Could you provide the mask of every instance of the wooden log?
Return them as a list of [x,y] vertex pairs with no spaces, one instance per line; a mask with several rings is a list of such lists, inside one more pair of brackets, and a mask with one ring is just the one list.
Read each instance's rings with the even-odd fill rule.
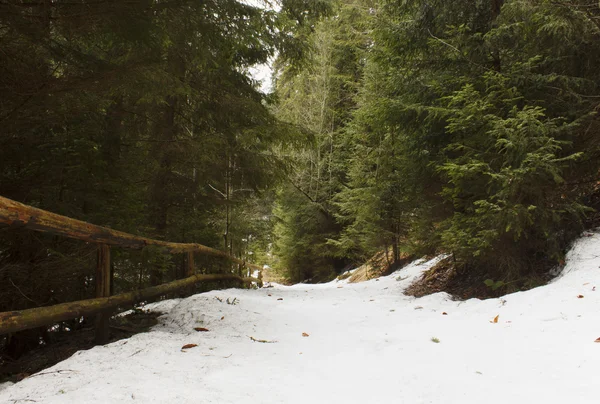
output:
[[78,301],[20,311],[0,312],[0,335],[43,326],[83,316],[96,314],[102,311],[115,309],[120,306],[130,305],[144,300],[178,291],[199,282],[211,281],[234,280],[250,283],[258,281],[254,278],[241,278],[232,274],[198,274],[191,277],[152,287],[145,289],[112,296]]
[[190,277],[194,275],[195,271],[194,252],[191,251],[187,253],[187,260],[186,273],[186,277]]
[[[194,252],[189,252],[187,253],[186,266],[186,277],[190,277],[194,275],[195,275],[196,269],[195,271]],[[188,296],[193,294],[195,290],[195,286],[191,285],[186,292]]]
[[[111,293],[110,286],[111,275],[110,254],[110,247],[105,244],[100,244],[98,247],[98,252],[96,276],[96,298],[109,297]],[[100,311],[96,316],[95,325],[95,338],[96,344],[104,344],[108,343],[110,336],[109,322],[111,310]]]
[[228,259],[235,263],[244,264],[257,270],[260,266],[246,263],[242,260],[232,257],[226,252],[195,243],[173,243],[136,236],[104,227],[98,226],[29,206],[0,196],[0,225],[5,225],[11,228],[22,228],[59,235],[84,241],[128,248],[140,249],[148,245],[160,246],[173,253],[196,252]]

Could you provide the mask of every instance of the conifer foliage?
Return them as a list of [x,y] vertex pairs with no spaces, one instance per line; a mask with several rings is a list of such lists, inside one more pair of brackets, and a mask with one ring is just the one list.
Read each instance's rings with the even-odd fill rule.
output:
[[[506,283],[545,272],[562,261],[565,248],[583,226],[592,224],[599,204],[600,106],[600,3],[582,0],[283,0],[260,8],[238,0],[147,0],[115,1],[10,0],[0,2],[0,194],[42,208],[120,230],[175,241],[204,243],[245,258],[277,256],[276,264],[294,281],[323,281],[382,250],[391,251],[390,265],[398,265],[404,254],[449,253],[457,270]],[[0,234],[0,308],[9,309],[53,303],[91,295],[94,251],[81,243],[23,232],[4,232]],[[138,254],[115,250],[115,290],[132,289],[182,276],[184,261],[149,249]],[[273,95],[264,95],[247,73],[251,67],[275,59]],[[206,261],[202,266],[217,271],[220,265]]]
[[[458,270],[468,270],[493,279],[510,281],[535,274],[539,275],[561,262],[566,246],[592,217],[597,204],[600,86],[600,4],[586,1],[512,0],[462,1],[423,0],[385,1],[356,3],[363,12],[363,46],[352,96],[351,116],[336,127],[336,148],[332,149],[344,169],[334,193],[322,196],[321,205],[330,207],[338,226],[334,232],[313,230],[327,240],[313,238],[314,248],[331,257],[341,256],[355,259],[391,247],[397,261],[402,252],[416,254],[439,252],[452,254]],[[355,3],[341,0],[337,13],[326,29],[347,32],[356,27],[344,20],[342,10]],[[319,70],[297,75],[293,80],[314,81],[323,76]],[[287,92],[288,79],[278,89],[285,100],[300,106]],[[330,88],[348,88],[339,83]],[[318,155],[316,161],[328,161]]]
[[[0,195],[64,215],[127,232],[175,242],[195,242],[219,248],[250,261],[269,244],[269,215],[258,200],[264,196],[266,201],[284,165],[272,152],[274,146],[286,143],[288,129],[278,123],[267,107],[268,100],[248,73],[250,67],[266,62],[276,53],[290,64],[302,55],[299,36],[310,31],[314,20],[327,11],[327,3],[285,0],[275,10],[235,0],[76,0],[7,0],[0,3]],[[94,246],[62,238],[11,230],[0,232],[0,312],[93,297],[95,255]],[[183,257],[168,255],[159,250],[147,249],[139,253],[113,249],[114,293],[169,281],[185,273]],[[219,271],[224,264],[197,259],[202,270]]]

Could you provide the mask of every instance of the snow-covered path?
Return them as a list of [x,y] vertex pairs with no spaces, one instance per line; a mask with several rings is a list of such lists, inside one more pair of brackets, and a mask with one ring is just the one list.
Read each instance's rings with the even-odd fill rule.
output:
[[[157,308],[168,313],[151,332],[79,353],[56,366],[0,391],[0,403],[409,403],[598,403],[597,377],[600,373],[600,344],[593,341],[600,336],[600,234],[595,234],[578,241],[569,255],[563,275],[547,286],[497,299],[455,302],[442,293],[418,299],[401,294],[411,281],[435,262],[417,262],[388,277],[357,284],[338,282],[322,285],[278,286],[256,290],[237,290],[215,291],[180,300],[160,302]],[[206,327],[209,332],[196,332],[193,327]],[[184,344],[198,344],[193,348],[182,350]]]

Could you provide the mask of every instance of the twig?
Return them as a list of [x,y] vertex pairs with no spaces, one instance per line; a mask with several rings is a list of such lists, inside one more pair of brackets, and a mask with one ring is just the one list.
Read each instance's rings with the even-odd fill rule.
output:
[[30,298],[22,292],[22,291],[12,280],[12,278],[9,278],[10,283],[17,289],[22,296],[31,302],[36,304],[36,305],[40,306],[42,305],[38,302]]
[[129,357],[131,357],[143,351],[143,349],[141,349],[137,351],[130,355]]
[[458,53],[462,55],[462,52],[456,47],[435,36],[428,28],[428,32],[432,38],[433,38],[445,45],[451,48],[457,52]]
[[464,54],[461,50],[447,42],[437,37],[428,29],[428,32],[431,37],[436,40],[448,47],[452,49],[456,52],[465,60],[469,63],[485,70],[497,73],[504,77],[506,76],[502,73],[498,71],[491,69],[472,60]]
[[250,336],[248,336],[253,342],[266,343],[277,343],[277,341],[273,340],[269,341],[271,340],[255,339],[254,337]]
[[212,357],[227,358],[229,358],[233,355],[231,354],[230,354],[227,356],[214,355],[208,354],[201,354],[201,356]]
[[226,198],[226,197],[225,193],[222,192],[214,187],[209,183],[206,184],[212,189],[218,193],[224,198]]
[[40,373],[35,374],[28,377],[29,378],[31,378],[44,375],[56,373],[68,372],[72,372],[77,373],[76,371],[72,370],[64,369],[66,370],[59,370],[46,372]]

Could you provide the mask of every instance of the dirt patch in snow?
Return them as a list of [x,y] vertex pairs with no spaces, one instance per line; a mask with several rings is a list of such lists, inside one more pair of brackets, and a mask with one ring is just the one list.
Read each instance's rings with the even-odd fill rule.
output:
[[556,270],[555,264],[550,261],[543,261],[539,263],[539,268],[528,275],[524,275],[517,279],[504,280],[500,286],[492,286],[497,282],[497,277],[486,272],[484,268],[476,269],[457,266],[452,257],[447,257],[425,272],[403,292],[407,295],[421,297],[440,292],[449,293],[455,300],[466,300],[472,298],[486,299],[491,298],[497,298],[503,295],[519,291],[524,291],[547,284],[553,277],[552,272]]
[[281,272],[274,268],[268,267],[263,269],[262,274],[263,278],[263,282],[268,283],[275,283],[283,285],[288,285],[288,286],[292,284]]
[[407,264],[412,260],[412,257],[406,256],[402,256],[399,262],[395,264],[393,262],[393,253],[390,249],[389,251],[380,251],[372,257],[364,264],[352,271],[341,275],[337,278],[340,280],[347,279],[349,283],[357,283],[366,281],[388,275]]
[[445,292],[451,295],[458,300],[465,300],[471,298],[487,299],[501,296],[503,291],[499,289],[495,290],[485,285],[484,281],[479,274],[468,271],[461,272],[456,270],[454,263],[451,257],[444,259],[427,271],[406,289],[404,293],[411,296],[420,297],[440,292]]
[[389,266],[389,253],[387,259],[384,251],[378,253],[370,259],[367,262],[356,269],[349,274],[348,281],[350,283],[354,283],[363,282],[375,278],[382,276],[387,270]]

